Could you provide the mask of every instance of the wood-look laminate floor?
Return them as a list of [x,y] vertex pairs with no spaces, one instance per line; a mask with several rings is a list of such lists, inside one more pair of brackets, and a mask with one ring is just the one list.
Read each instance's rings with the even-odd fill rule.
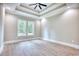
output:
[[50,42],[42,40],[31,40],[33,41],[19,42],[21,43],[9,44],[5,45],[4,49],[1,55],[2,56],[73,56],[71,55],[75,56],[79,56],[79,50],[77,49],[72,48],[65,46],[57,44]]

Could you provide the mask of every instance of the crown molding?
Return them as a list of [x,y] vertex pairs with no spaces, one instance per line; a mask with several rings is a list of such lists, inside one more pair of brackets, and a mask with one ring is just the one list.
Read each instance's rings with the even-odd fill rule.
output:
[[43,17],[47,18],[53,16],[58,15],[63,13],[67,10],[66,6],[62,6],[64,7],[61,7],[53,11],[47,13],[39,17],[43,18],[41,17]]
[[14,10],[10,10],[6,9],[5,12],[6,13],[18,16],[20,16],[32,18],[39,19],[39,17],[38,16],[27,13],[22,12]]
[[30,10],[34,12],[40,13],[39,12],[33,9],[28,7],[27,4],[23,3],[21,3],[20,6]]
[[45,10],[44,11],[39,13],[40,16],[44,15],[55,10],[64,6],[65,6],[65,4],[61,4],[57,3],[59,4],[55,4],[50,7],[49,7]]
[[19,11],[30,14],[34,15],[39,16],[39,13],[34,11],[27,8],[25,8],[21,6],[17,6],[16,9],[18,11]]

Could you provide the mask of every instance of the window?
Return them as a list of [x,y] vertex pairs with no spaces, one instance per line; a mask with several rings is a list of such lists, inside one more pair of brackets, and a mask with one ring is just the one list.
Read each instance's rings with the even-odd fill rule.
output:
[[34,35],[34,22],[32,21],[28,21],[28,35]]
[[26,36],[26,21],[24,20],[18,20],[18,36]]
[[34,35],[34,28],[35,24],[34,26],[34,21],[28,21],[28,22],[25,20],[23,20],[19,19],[18,22],[18,36],[26,36],[26,34],[29,35]]

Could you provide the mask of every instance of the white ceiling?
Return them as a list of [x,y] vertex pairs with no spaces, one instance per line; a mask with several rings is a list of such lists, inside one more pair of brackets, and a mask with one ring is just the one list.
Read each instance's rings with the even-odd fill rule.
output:
[[[12,14],[13,11],[13,13],[17,12],[15,13],[21,13],[19,14],[24,13],[24,15],[27,14],[37,17],[35,16],[43,16],[47,14],[49,14],[46,16],[49,16],[55,13],[59,13],[65,10],[65,8],[66,10],[69,5],[71,6],[69,7],[73,6],[73,4],[69,4],[59,3],[42,3],[47,5],[47,7],[42,7],[42,10],[38,8],[34,9],[34,6],[29,6],[30,2],[29,4],[27,3],[5,3],[4,5],[6,9],[7,11],[8,9],[8,13],[10,10]],[[74,6],[79,6],[79,4],[74,4]],[[60,8],[61,10],[57,12],[56,10],[59,10]],[[33,4],[33,3],[32,2],[32,4]],[[63,7],[64,7],[64,8],[63,9]],[[54,11],[55,11],[55,12],[54,13]]]

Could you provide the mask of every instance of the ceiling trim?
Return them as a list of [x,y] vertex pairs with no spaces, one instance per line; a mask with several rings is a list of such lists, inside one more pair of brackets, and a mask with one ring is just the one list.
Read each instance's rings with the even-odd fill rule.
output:
[[31,18],[40,19],[39,17],[34,15],[22,12],[18,11],[11,10],[5,9],[5,13],[11,14],[14,15],[23,17],[27,17]]
[[66,8],[68,7],[64,6],[51,12],[42,16],[40,16],[40,18],[45,17],[45,18],[52,17],[56,15],[58,15],[63,13],[68,9]]
[[40,16],[42,16],[46,14],[56,10],[57,9],[58,9],[66,5],[64,4],[58,4],[56,5],[55,5],[41,13],[40,12]]
[[30,14],[38,16],[40,15],[38,13],[28,9],[29,8],[20,7],[22,6],[17,6],[16,9],[18,11]]
[[26,6],[25,4],[21,3],[20,6],[26,8],[27,8],[35,12],[39,13],[39,12]]
[[24,3],[20,4],[20,6],[26,9],[28,9],[36,13],[37,13],[36,15],[37,15],[38,14],[39,15],[38,13],[41,13],[42,12],[49,8],[56,3],[53,3],[45,8],[46,9],[43,9],[40,11],[35,10],[30,8],[24,4],[22,4]]
[[38,13],[40,13],[53,6],[55,3],[50,3],[52,4],[43,9]]
[[57,3],[52,3],[51,5],[47,6],[48,7],[40,11],[42,12],[51,7]]
[[[51,4],[50,6],[45,9],[43,9],[45,10],[40,12],[40,13],[33,11],[33,9],[30,10],[30,7],[29,10],[26,6],[26,8],[21,6],[17,6],[16,9],[16,10],[30,14],[35,15],[39,17],[40,16],[42,16],[55,10],[64,6],[66,5],[64,4]],[[20,3],[20,5],[21,5],[21,4]]]
[[30,8],[24,4],[22,3],[21,2],[20,6],[26,8],[27,8],[35,12],[40,13],[42,12],[53,5],[57,3],[50,3],[52,4],[48,6],[40,11],[35,10]]

